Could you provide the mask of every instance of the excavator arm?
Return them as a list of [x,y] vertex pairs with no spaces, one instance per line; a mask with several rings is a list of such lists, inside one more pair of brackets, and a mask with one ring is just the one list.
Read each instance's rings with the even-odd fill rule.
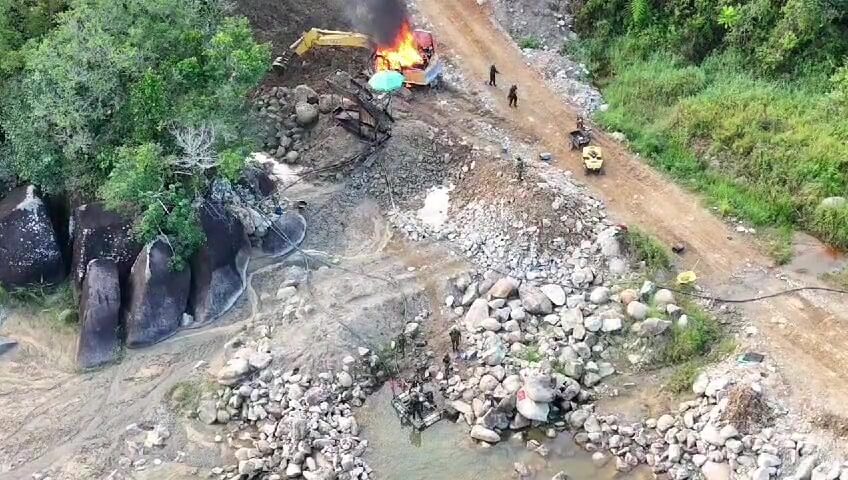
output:
[[363,34],[351,32],[326,30],[313,28],[291,45],[290,50],[299,56],[302,56],[315,46],[330,46],[341,47],[364,48],[371,48],[372,44],[370,38]]

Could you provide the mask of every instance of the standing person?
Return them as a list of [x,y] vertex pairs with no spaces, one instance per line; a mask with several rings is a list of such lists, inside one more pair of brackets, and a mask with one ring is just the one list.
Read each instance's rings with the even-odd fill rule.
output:
[[445,373],[445,377],[449,376],[451,369],[451,360],[450,355],[449,353],[445,353],[443,360]]
[[395,347],[397,351],[401,356],[405,356],[406,337],[402,334],[397,337],[395,344]]
[[524,178],[525,168],[525,164],[523,160],[520,156],[516,156],[516,172],[518,181],[522,182]]
[[517,85],[512,85],[509,90],[508,96],[509,106],[515,108],[517,108],[518,101],[517,92]]
[[451,340],[452,350],[457,353],[459,350],[461,338],[461,334],[457,326],[453,326],[449,332],[449,335]]
[[488,85],[497,87],[496,82],[496,75],[502,73],[500,72],[499,72],[494,64],[492,64],[490,68],[489,75],[489,81]]

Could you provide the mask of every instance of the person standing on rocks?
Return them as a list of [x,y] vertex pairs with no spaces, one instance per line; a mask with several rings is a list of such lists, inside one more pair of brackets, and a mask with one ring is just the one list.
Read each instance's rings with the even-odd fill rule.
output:
[[517,89],[517,85],[512,85],[509,90],[508,96],[509,106],[515,108],[517,108],[518,104]]
[[397,338],[395,342],[395,347],[396,351],[399,355],[404,356],[405,354],[406,339],[405,335],[401,334]]
[[461,338],[461,334],[458,328],[455,326],[450,329],[449,334],[451,340],[452,350],[457,353],[459,350]]
[[516,172],[517,178],[519,182],[523,182],[524,178],[525,168],[525,163],[521,156],[516,156]]
[[450,355],[449,353],[445,353],[443,360],[445,373],[445,377],[449,376],[451,371],[451,360]]
[[500,73],[494,64],[492,64],[490,68],[489,77],[489,81],[488,85],[497,87],[496,82],[496,75]]

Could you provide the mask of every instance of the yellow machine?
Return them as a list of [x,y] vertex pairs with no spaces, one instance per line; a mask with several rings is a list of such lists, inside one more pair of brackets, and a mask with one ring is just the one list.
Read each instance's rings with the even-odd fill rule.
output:
[[597,173],[603,173],[603,168],[604,162],[601,148],[597,146],[588,146],[583,149],[582,154],[584,169],[586,174]]
[[[273,66],[285,71],[293,55],[303,56],[315,47],[344,47],[370,49],[375,58],[380,54],[375,50],[375,46],[370,37],[360,33],[312,28],[291,45],[288,52],[274,61]],[[409,85],[418,85],[435,86],[441,77],[443,70],[443,65],[435,50],[435,43],[431,33],[423,30],[415,30],[409,33],[414,44],[419,48],[430,52],[423,65],[404,68],[401,71]]]
[[367,49],[373,47],[369,37],[363,34],[351,32],[327,30],[313,28],[291,45],[290,50],[299,56],[303,56],[311,49],[316,46],[331,46],[361,48]]

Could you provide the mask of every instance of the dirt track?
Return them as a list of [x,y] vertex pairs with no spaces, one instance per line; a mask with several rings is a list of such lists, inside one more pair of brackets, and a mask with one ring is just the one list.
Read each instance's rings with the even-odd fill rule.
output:
[[[780,273],[801,284],[820,284],[815,277],[775,268],[770,260],[759,252],[752,241],[740,237],[706,209],[698,199],[648,167],[621,145],[599,131],[595,141],[603,147],[608,164],[606,175],[584,179],[605,200],[613,215],[622,222],[644,226],[668,244],[683,242],[688,248],[680,267],[696,269],[704,286],[730,298],[742,298],[762,292],[773,292],[787,288],[787,283],[777,278]],[[559,167],[577,172],[582,170],[578,155],[567,149],[564,135],[576,121],[576,112],[556,96],[538,73],[528,66],[514,42],[490,18],[489,12],[472,0],[419,0],[419,10],[431,23],[444,52],[462,69],[467,78],[479,79],[479,89],[491,89],[490,94],[505,127],[538,139],[542,150],[553,152]],[[790,385],[789,394],[804,407],[817,411],[824,409],[848,417],[848,367],[848,318],[845,313],[846,298],[835,295],[815,295],[803,293],[745,305],[745,311],[768,340],[765,353],[779,364]],[[512,82],[519,86],[519,109],[508,108],[506,92]],[[492,62],[502,72],[497,89],[485,85]]]

